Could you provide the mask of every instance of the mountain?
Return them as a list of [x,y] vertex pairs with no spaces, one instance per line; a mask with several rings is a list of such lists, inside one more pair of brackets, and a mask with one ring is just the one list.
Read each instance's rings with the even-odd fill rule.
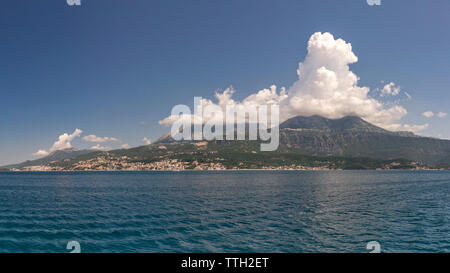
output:
[[300,129],[322,131],[336,131],[346,132],[350,131],[357,132],[362,132],[377,133],[386,134],[409,137],[413,137],[417,136],[412,132],[402,131],[395,132],[389,131],[374,125],[366,121],[359,117],[355,116],[347,116],[340,119],[330,119],[326,118],[316,115],[307,117],[303,116],[298,116],[287,120],[280,125],[280,129]]
[[91,153],[94,151],[92,150],[80,150],[73,148],[69,148],[67,149],[59,150],[52,152],[48,155],[42,158],[41,158],[34,160],[29,160],[18,164],[14,164],[7,166],[2,167],[4,168],[21,168],[25,166],[30,166],[45,165],[51,162],[74,158],[81,155]]
[[348,130],[350,131],[367,132],[386,133],[390,133],[390,132],[381,128],[371,124],[358,117],[354,116],[349,116],[339,119],[329,119],[316,115],[308,117],[302,116],[298,116],[287,120],[280,125],[280,129],[303,129],[325,131],[344,131]]
[[[327,157],[333,156],[342,157],[362,157],[378,159],[389,159],[402,158],[415,161],[424,164],[442,167],[446,167],[450,166],[450,141],[418,136],[411,132],[395,132],[389,131],[374,125],[356,116],[348,116],[338,119],[330,119],[316,115],[311,116],[297,116],[287,120],[280,124],[280,142],[279,151],[284,152],[291,152],[305,155]],[[159,139],[156,143],[163,144],[176,142],[171,138],[170,134],[166,134]]]
[[339,119],[329,119],[318,116],[307,117],[299,116],[290,119],[284,122],[280,126],[280,149],[284,151],[292,151],[310,155],[325,156],[362,157],[390,159],[393,158],[403,158],[427,164],[438,166],[450,166],[450,141],[426,137],[421,137],[409,132],[391,132],[371,124],[358,117],[350,116]]
[[320,168],[341,169],[413,169],[430,167],[437,168],[450,168],[450,141],[418,136],[410,132],[392,132],[376,126],[358,117],[349,116],[338,119],[329,119],[318,116],[297,116],[280,124],[280,144],[278,150],[273,152],[260,152],[260,141],[228,141],[224,140],[175,142],[168,133],[153,144],[134,148],[109,151],[69,150],[58,151],[38,160],[24,162],[12,167],[37,166],[47,166],[41,170],[103,170],[194,169],[224,168],[255,169],[273,168],[290,169]]
[[176,141],[171,137],[171,133],[169,132],[165,134],[159,138],[154,142],[154,144],[158,144],[171,143]]

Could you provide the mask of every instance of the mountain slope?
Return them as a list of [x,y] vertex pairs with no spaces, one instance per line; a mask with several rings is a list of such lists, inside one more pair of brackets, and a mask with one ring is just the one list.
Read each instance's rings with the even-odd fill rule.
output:
[[349,116],[339,119],[328,119],[320,116],[314,115],[309,117],[299,116],[289,119],[281,124],[280,125],[280,129],[302,129],[319,130],[342,131],[347,130],[365,132],[369,132],[388,133],[390,132],[381,128],[371,124],[358,117],[354,116]]
[[[292,152],[306,155],[319,156],[364,157],[380,159],[386,159],[403,158],[431,165],[446,167],[450,166],[450,141],[417,136],[411,132],[395,132],[389,131],[374,125],[356,116],[349,116],[338,119],[330,119],[315,115],[307,117],[303,116],[294,117],[280,124],[280,142],[279,151],[284,152]],[[166,134],[155,143],[173,143],[174,141],[170,136],[170,134]]]
[[317,116],[310,117],[296,117],[286,121],[280,125],[280,149],[284,151],[293,151],[310,155],[331,156],[360,157],[381,158],[387,159],[392,158],[403,158],[429,164],[440,166],[450,166],[450,141],[424,137],[420,137],[408,132],[394,132],[388,131],[373,125],[357,117],[345,117],[341,119],[332,120]]
[[74,148],[68,148],[70,149],[58,150],[51,153],[47,156],[34,160],[29,160],[21,163],[5,166],[2,168],[21,168],[25,166],[30,166],[45,165],[49,163],[54,161],[58,161],[67,159],[71,159],[79,156],[82,155],[94,152],[93,150],[78,150]]
[[40,165],[52,166],[56,169],[69,170],[141,169],[164,168],[179,164],[186,168],[195,168],[205,164],[212,164],[216,167],[237,168],[258,168],[296,166],[293,168],[312,167],[337,168],[359,168],[363,169],[386,168],[420,168],[424,166],[430,166],[442,168],[450,168],[450,141],[417,136],[409,132],[391,132],[371,124],[357,117],[345,117],[341,119],[329,119],[318,116],[306,117],[298,116],[283,122],[280,126],[280,142],[279,149],[274,152],[260,152],[260,141],[193,141],[175,142],[168,133],[157,142],[151,145],[105,152],[97,151],[58,151],[44,158],[12,166],[18,168],[25,166]]

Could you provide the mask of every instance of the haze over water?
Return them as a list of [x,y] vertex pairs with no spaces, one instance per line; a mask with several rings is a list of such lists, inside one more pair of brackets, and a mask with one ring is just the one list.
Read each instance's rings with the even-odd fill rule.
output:
[[0,252],[67,252],[66,243],[75,240],[81,243],[81,252],[368,252],[365,245],[370,241],[379,241],[383,252],[450,252],[450,171],[231,171],[193,172],[87,172],[65,173],[0,173]]

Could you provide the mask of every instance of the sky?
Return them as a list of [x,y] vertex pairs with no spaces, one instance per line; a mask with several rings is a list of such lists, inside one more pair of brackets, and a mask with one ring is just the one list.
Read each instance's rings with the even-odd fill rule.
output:
[[58,149],[74,147],[79,148],[109,149],[146,145],[171,129],[163,126],[175,104],[193,105],[194,96],[200,96],[215,104],[232,98],[234,103],[271,98],[285,105],[285,116],[319,113],[332,118],[353,112],[378,125],[395,130],[410,129],[421,135],[450,139],[449,116],[450,88],[450,32],[446,29],[450,24],[450,2],[446,0],[381,0],[380,6],[370,6],[363,0],[225,0],[221,1],[207,0],[81,0],[81,6],[68,6],[65,0],[4,0],[0,12],[0,166],[36,158]]

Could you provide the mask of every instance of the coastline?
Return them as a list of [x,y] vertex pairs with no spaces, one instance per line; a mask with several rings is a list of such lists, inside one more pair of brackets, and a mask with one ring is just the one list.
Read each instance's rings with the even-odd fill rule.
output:
[[308,172],[331,171],[391,171],[395,172],[400,171],[450,171],[450,169],[439,168],[415,169],[411,169],[406,168],[402,169],[239,169],[203,170],[196,169],[174,170],[75,170],[41,171],[30,171],[26,170],[8,171],[1,171],[0,174],[5,173],[84,173],[82,172],[90,173],[108,173],[127,172],[131,173],[148,172],[174,172],[172,173],[181,172],[237,172],[256,171],[285,172]]

